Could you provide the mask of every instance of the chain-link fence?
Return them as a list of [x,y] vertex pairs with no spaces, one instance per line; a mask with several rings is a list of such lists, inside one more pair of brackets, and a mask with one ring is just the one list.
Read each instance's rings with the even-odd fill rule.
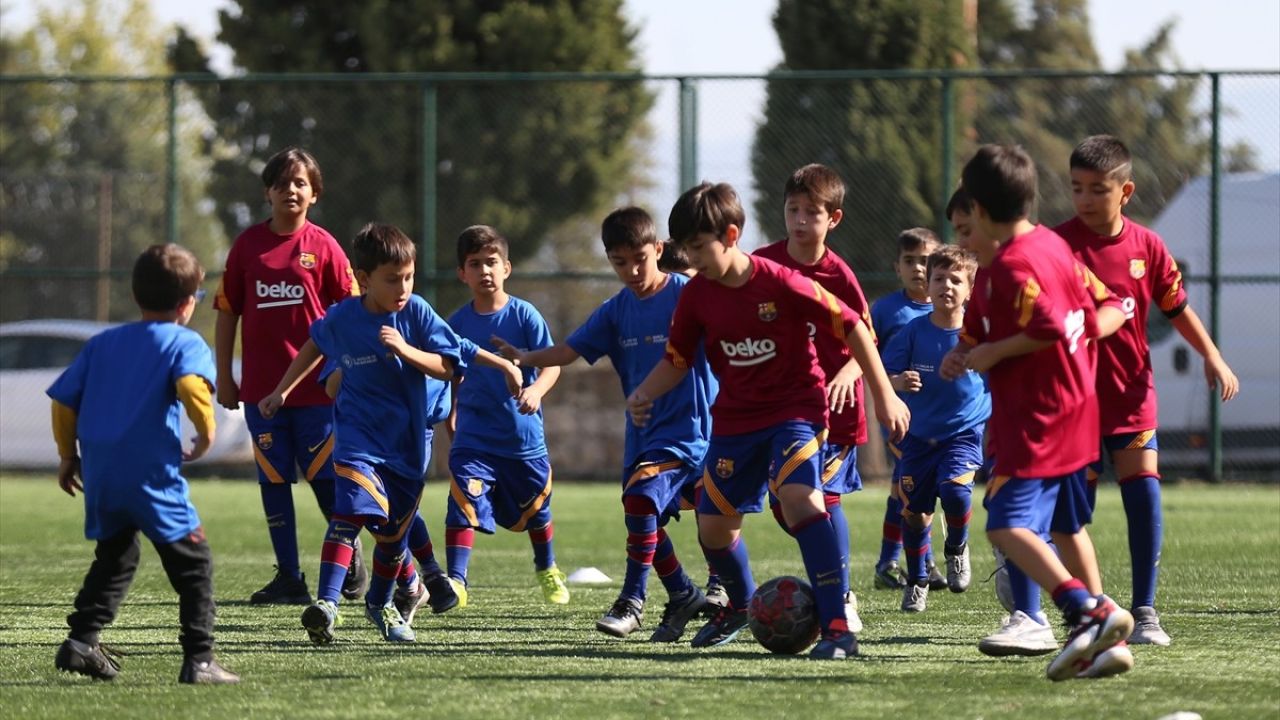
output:
[[[42,318],[120,321],[134,316],[127,276],[134,257],[148,243],[172,239],[193,248],[210,269],[210,291],[233,237],[269,215],[258,175],[267,157],[288,144],[304,145],[321,160],[325,190],[311,217],[346,244],[362,224],[375,220],[399,224],[421,243],[418,288],[446,314],[465,299],[454,277],[453,238],[476,221],[495,225],[511,239],[517,268],[508,288],[538,305],[561,338],[617,287],[599,248],[598,221],[617,204],[640,203],[664,226],[667,208],[683,188],[701,179],[732,182],[749,210],[744,242],[750,248],[782,235],[782,185],[792,170],[811,161],[832,165],[848,183],[844,219],[830,240],[855,269],[871,300],[894,290],[894,236],[903,228],[924,224],[950,235],[942,211],[965,159],[982,142],[1018,142],[1029,150],[1041,169],[1040,221],[1053,225],[1072,216],[1067,158],[1076,142],[1090,133],[1116,133],[1134,150],[1137,191],[1127,213],[1159,231],[1182,266],[1191,300],[1242,381],[1242,396],[1221,407],[1212,401],[1193,347],[1155,312],[1151,353],[1161,399],[1161,463],[1166,473],[1221,478],[1280,474],[1280,184],[1280,72],[1068,74],[1050,71],[1000,75],[959,72],[833,72],[703,77],[608,75],[388,75],[113,78],[1,77],[0,92],[0,321]],[[623,413],[617,380],[604,364],[570,366],[546,404],[549,443],[560,475],[613,477],[621,451]],[[41,387],[31,388],[30,371],[53,362],[47,343],[5,325],[0,416],[8,439],[15,418],[47,420]],[[212,339],[212,312],[200,311],[194,325]],[[883,469],[869,447],[865,469],[872,477]],[[7,440],[0,461],[11,465],[15,445]]]

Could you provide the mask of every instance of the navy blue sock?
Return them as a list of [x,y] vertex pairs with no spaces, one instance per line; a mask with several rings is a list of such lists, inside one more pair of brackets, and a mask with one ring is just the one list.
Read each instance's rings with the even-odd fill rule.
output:
[[280,573],[294,577],[300,576],[296,522],[291,484],[264,483],[259,486],[270,538]]
[[555,565],[555,558],[553,544],[554,529],[553,524],[549,519],[548,524],[541,528],[533,528],[528,530],[528,535],[532,546],[535,569],[541,571],[549,568]]
[[443,574],[443,572],[434,555],[433,545],[424,519],[417,513],[411,524],[407,535],[408,541],[408,548],[418,565],[417,569],[424,580],[431,580]]
[[310,481],[310,485],[318,506],[323,516],[327,519],[332,515],[335,497],[335,480],[331,477],[315,477]]
[[627,496],[623,498],[624,514],[624,522],[628,533],[626,545],[626,569],[620,597],[631,598],[643,602],[646,597],[646,586],[649,573],[654,561],[658,539],[658,520],[653,502],[648,498],[641,496]]
[[357,516],[337,516],[331,519],[322,545],[320,571],[317,586],[317,599],[328,600],[336,604],[340,601],[342,588],[351,560],[355,540],[363,526],[363,519]]
[[1006,564],[1015,611],[1021,611],[1034,620],[1041,621],[1038,615],[1041,611],[1041,589],[1035,582],[1011,561],[1006,558]]
[[374,607],[383,607],[392,600],[395,582],[405,558],[406,551],[403,539],[398,543],[377,543],[374,549],[370,585],[365,597],[366,603]]
[[842,565],[847,569],[849,565],[850,541],[850,528],[842,507],[841,495],[832,493],[824,493],[824,503],[830,518],[830,523],[835,534],[836,546],[840,556]]
[[675,552],[674,544],[664,529],[660,528],[657,531],[657,543],[654,554],[653,567],[669,596],[674,597],[681,595],[693,589],[692,581],[684,570]]
[[882,539],[880,555],[876,567],[883,567],[898,560],[903,548],[903,530],[902,517],[903,503],[896,493],[891,493],[887,500],[882,529]]
[[702,545],[704,556],[719,578],[721,584],[725,589],[731,607],[736,610],[745,610],[750,598],[754,594],[756,586],[749,564],[749,557],[745,541],[739,536],[729,547],[718,549],[712,549]]
[[1056,605],[1062,612],[1069,624],[1074,624],[1078,621],[1085,606],[1093,597],[1085,586],[1082,581],[1072,578],[1060,585],[1052,591],[1052,596]]
[[446,527],[446,556],[448,568],[448,576],[467,586],[468,570],[474,542],[474,531],[471,527],[459,528]]
[[931,536],[931,524],[918,529],[913,527],[911,523],[904,521],[902,525],[903,531],[903,546],[905,558],[905,571],[909,582],[916,582],[925,581],[928,577],[927,562],[926,558]]
[[1163,527],[1159,478],[1149,475],[1139,475],[1123,479],[1119,483],[1128,524],[1128,538],[1132,567],[1132,607],[1154,606],[1162,544]]
[[798,543],[810,583],[813,587],[817,602],[820,625],[824,629],[830,627],[833,621],[845,621],[844,596],[848,589],[848,573],[839,554],[829,513],[824,512],[806,519],[791,527],[791,533]]
[[971,513],[972,485],[949,482],[943,482],[939,488],[939,499],[945,518],[947,532],[945,542],[948,547],[957,548],[967,543]]

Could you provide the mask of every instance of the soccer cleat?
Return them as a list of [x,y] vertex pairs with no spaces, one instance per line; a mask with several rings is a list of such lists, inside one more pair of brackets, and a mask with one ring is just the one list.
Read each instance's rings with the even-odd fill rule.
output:
[[416,638],[413,630],[404,620],[393,603],[378,607],[365,603],[366,616],[374,625],[378,629],[384,640],[391,642],[414,642]]
[[440,614],[457,607],[457,608],[466,607],[467,593],[465,586],[460,582],[441,574],[425,582],[425,588],[427,592],[427,601],[432,610],[433,614]]
[[624,638],[631,633],[639,629],[643,620],[643,601],[631,598],[619,597],[612,606],[596,623],[596,629],[604,634],[619,638]]
[[820,640],[812,649],[809,655],[810,659],[829,660],[838,660],[852,658],[859,654],[857,640],[854,632],[829,630],[824,632]]
[[277,604],[304,605],[312,603],[305,580],[305,575],[300,573],[297,578],[280,572],[277,565],[277,572],[273,579],[265,586],[251,595],[250,604]]
[[984,654],[995,657],[1012,656],[1034,656],[1048,654],[1058,649],[1058,643],[1043,613],[1038,614],[1043,623],[1036,620],[1021,611],[1016,611],[1002,621],[1001,629],[979,641],[978,649]]
[[947,578],[947,587],[954,593],[960,593],[967,590],[971,581],[970,555],[968,544],[964,542],[957,551],[948,546],[943,550],[946,556]]
[[1128,644],[1148,644],[1160,646],[1170,646],[1171,638],[1161,625],[1159,618],[1154,608],[1150,606],[1141,606],[1133,609],[1132,614],[1134,618],[1135,627],[1128,639]]
[[356,600],[362,597],[368,588],[370,580],[369,573],[362,556],[362,547],[358,537],[354,540],[352,558],[345,577],[341,591],[343,597],[349,600]]
[[677,642],[683,634],[689,621],[704,612],[708,605],[708,601],[704,593],[695,586],[691,586],[689,590],[679,595],[670,598],[665,605],[662,617],[660,622],[650,638],[650,642]]
[[240,677],[220,666],[215,659],[211,658],[207,661],[198,661],[189,657],[184,660],[178,679],[179,683],[190,684],[236,684],[240,682]]
[[710,620],[697,632],[691,642],[691,647],[700,648],[720,646],[733,640],[748,623],[748,614],[746,610],[736,610],[730,607],[725,607],[717,610]]
[[713,580],[708,582],[707,586],[704,592],[707,604],[704,610],[710,618],[718,608],[726,607],[729,603],[727,592],[723,586],[717,581]]
[[906,587],[907,581],[906,573],[896,561],[892,561],[886,564],[877,566],[875,572],[874,587],[877,589],[901,589]]
[[927,598],[930,590],[930,586],[927,581],[921,581],[919,582],[911,582],[904,589],[903,600],[901,606],[901,611],[914,613],[923,612],[927,606]]
[[858,602],[857,597],[853,590],[848,590],[844,597],[844,604],[846,621],[850,632],[855,633],[863,632],[863,625],[858,612]]
[[995,593],[997,599],[1007,612],[1012,613],[1016,610],[1008,568],[1008,560],[1000,550],[993,545],[992,549],[996,568],[993,574],[995,581]]
[[310,605],[303,612],[301,618],[301,624],[307,632],[312,643],[316,645],[323,645],[331,643],[334,637],[334,627],[340,623],[340,618],[336,604],[330,601],[321,599]]
[[929,589],[934,590],[943,590],[949,587],[947,579],[939,570],[935,562],[931,560],[927,565],[926,569],[928,573],[928,581]]
[[67,638],[59,648],[55,657],[55,666],[59,671],[72,672],[90,677],[96,680],[111,681],[118,675],[120,664],[114,659],[122,654],[99,644],[91,645]]
[[1090,664],[1076,675],[1077,678],[1086,679],[1107,677],[1123,673],[1133,668],[1134,658],[1125,641],[1121,642],[1095,655]]
[[410,592],[398,587],[395,590],[392,601],[405,623],[411,625],[418,609],[432,597],[421,578],[417,578],[414,590]]
[[1134,629],[1134,618],[1129,612],[1119,607],[1106,594],[1095,597],[1092,607],[1081,612],[1079,620],[1071,631],[1062,650],[1049,665],[1046,672],[1049,679],[1056,681],[1070,679],[1087,670],[1101,653],[1125,640]]
[[557,566],[553,565],[545,569],[536,571],[537,578],[544,597],[549,603],[562,605],[569,604],[570,594],[565,581],[565,575]]

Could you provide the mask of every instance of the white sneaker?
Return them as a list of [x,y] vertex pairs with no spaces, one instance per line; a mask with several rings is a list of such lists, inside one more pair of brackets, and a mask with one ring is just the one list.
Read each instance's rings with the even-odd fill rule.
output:
[[925,611],[927,604],[927,600],[930,588],[929,584],[920,585],[913,581],[909,581],[904,590],[903,600],[901,606],[903,612],[917,613]]
[[856,594],[851,589],[844,595],[844,603],[846,619],[849,631],[855,634],[861,633],[863,629],[863,623],[860,618],[858,611],[858,602]]
[[1042,622],[1038,622],[1021,611],[1014,611],[1010,616],[1002,620],[1001,629],[979,641],[978,649],[984,654],[998,657],[1014,655],[1025,656],[1034,656],[1052,653],[1058,649],[1058,643],[1044,613],[1036,613]]
[[967,590],[971,581],[970,556],[968,544],[966,542],[957,553],[949,547],[945,548],[947,572],[947,584],[952,593],[960,593]]
[[995,593],[998,600],[1007,612],[1012,613],[1016,610],[1007,566],[1008,560],[1000,550],[993,545],[992,549],[995,560],[996,569],[995,574]]
[[1149,606],[1136,607],[1132,612],[1135,622],[1135,627],[1128,639],[1128,644],[1150,644],[1160,646],[1170,646],[1171,638],[1161,625],[1159,618],[1154,608]]

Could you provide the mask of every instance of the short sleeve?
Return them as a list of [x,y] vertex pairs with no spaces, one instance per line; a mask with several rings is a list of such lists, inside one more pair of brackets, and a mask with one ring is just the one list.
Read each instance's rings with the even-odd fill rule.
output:
[[608,355],[617,334],[616,329],[617,325],[615,317],[617,304],[614,297],[597,308],[586,321],[569,336],[565,343],[590,364],[594,364],[599,358]]
[[336,349],[333,325],[337,314],[331,310],[330,314],[313,321],[310,327],[310,337],[322,354],[327,358],[336,358]]
[[884,349],[882,355],[882,362],[887,374],[899,374],[909,369],[911,352],[915,332],[914,321],[895,333]]
[[698,345],[704,333],[702,324],[697,308],[697,297],[700,278],[696,278],[689,283],[677,302],[672,318],[664,358],[678,369],[688,369],[692,367],[697,356]]
[[[416,325],[415,332],[418,339],[417,346],[424,351],[438,354],[448,359],[453,363],[456,372],[462,372],[465,368],[462,340],[458,335],[426,302],[422,302],[416,306],[420,309],[413,314]],[[474,358],[476,351],[472,350],[469,355]]]
[[245,272],[242,260],[242,242],[238,240],[233,245],[227,257],[223,272],[213,303],[215,309],[228,312],[237,315],[241,315],[243,311]]
[[780,276],[791,292],[787,294],[792,304],[799,312],[801,318],[813,323],[819,332],[828,332],[842,341],[862,319],[858,314],[845,303],[815,281],[793,272],[786,272]]
[[216,372],[211,351],[205,340],[193,331],[184,330],[181,334],[181,338],[176,344],[170,378],[171,384],[176,384],[180,378],[190,375],[195,375],[204,378],[211,387],[215,386]]
[[91,357],[96,344],[95,339],[91,338],[77,355],[70,366],[62,372],[52,385],[46,390],[46,394],[53,399],[79,413],[80,402],[83,395]]
[[328,237],[327,262],[323,270],[322,287],[325,297],[325,304],[332,304],[359,293],[352,268],[345,254],[336,240]]
[[545,349],[554,345],[549,326],[543,317],[531,303],[521,303],[521,309],[524,316],[521,323],[525,330],[527,344],[526,347],[531,350]]
[[1044,293],[1037,277],[1029,268],[1012,264],[1007,267],[1007,284],[1000,284],[1013,289],[1012,297],[1003,299],[1009,306],[1002,309],[999,305],[1000,300],[993,297],[993,312],[1010,312],[1013,316],[1014,324],[1030,337],[1037,340],[1055,341],[1065,336],[1065,318],[1059,317],[1051,297]]
[[1153,267],[1148,269],[1153,275],[1152,299],[1162,312],[1171,317],[1175,316],[1187,305],[1188,299],[1181,272],[1175,258],[1170,254],[1162,241],[1157,237],[1153,237],[1151,253]]

